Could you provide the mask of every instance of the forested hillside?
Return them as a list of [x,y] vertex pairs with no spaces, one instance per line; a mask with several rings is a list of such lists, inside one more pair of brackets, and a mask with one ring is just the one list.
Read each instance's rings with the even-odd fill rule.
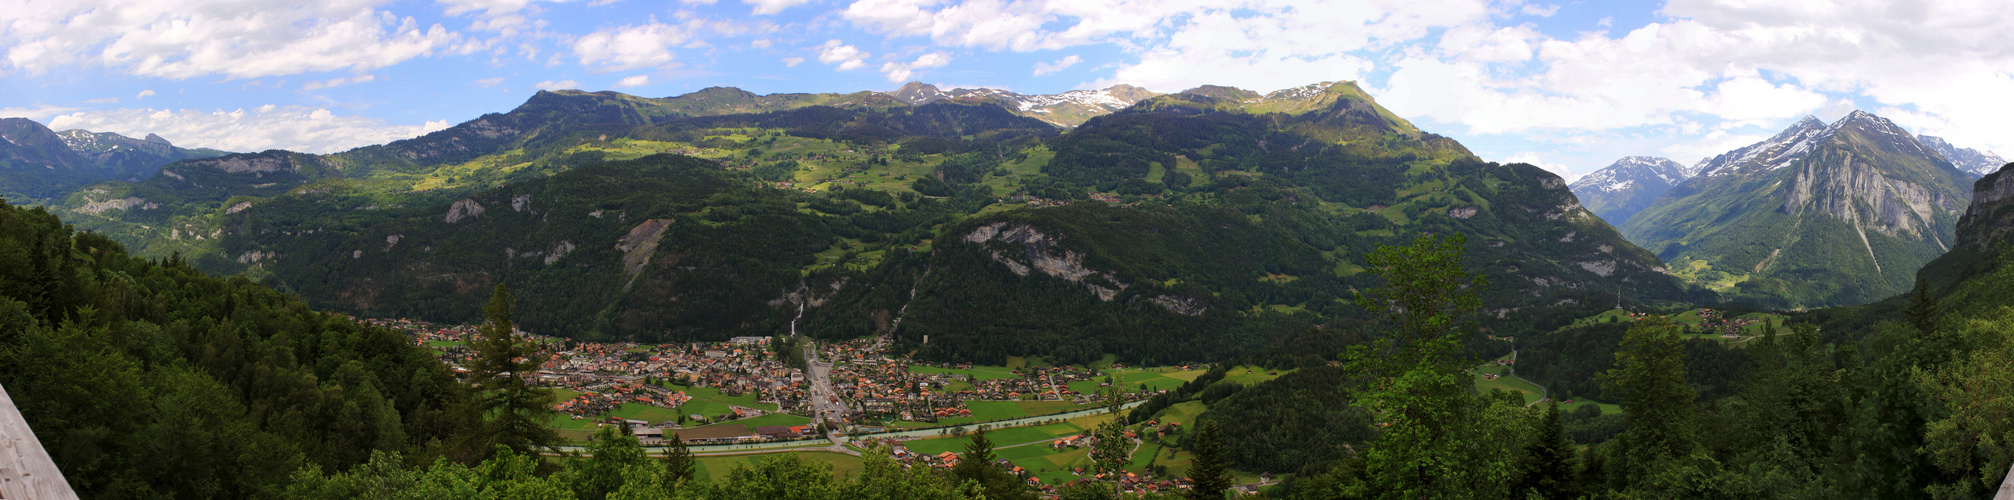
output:
[[456,456],[472,417],[462,411],[467,392],[432,354],[412,345],[403,333],[359,326],[346,317],[315,311],[299,300],[243,278],[211,278],[178,259],[148,260],[129,256],[119,244],[99,235],[76,232],[42,209],[0,204],[0,380],[68,480],[86,498],[246,498],[272,493],[303,465],[342,470],[363,463],[376,452],[401,452],[414,458]]

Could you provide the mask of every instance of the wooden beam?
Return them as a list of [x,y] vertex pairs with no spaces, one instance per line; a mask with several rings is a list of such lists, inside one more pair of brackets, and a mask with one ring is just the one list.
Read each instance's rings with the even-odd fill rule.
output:
[[0,499],[73,500],[78,498],[37,438],[4,389],[0,386]]

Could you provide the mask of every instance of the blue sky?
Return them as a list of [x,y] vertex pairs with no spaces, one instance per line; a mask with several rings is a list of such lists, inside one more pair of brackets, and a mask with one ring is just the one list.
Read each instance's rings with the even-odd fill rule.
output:
[[1918,133],[1942,136],[1959,146],[2014,152],[2014,47],[2001,35],[2014,13],[1998,0],[1877,1],[1715,0],[1568,2],[1513,0],[1167,0],[571,0],[331,0],[0,0],[0,115],[32,118],[56,128],[161,135],[180,145],[246,151],[276,148],[323,153],[404,138],[517,106],[539,88],[575,88],[667,97],[711,86],[733,86],[759,93],[889,90],[911,79],[950,88],[984,86],[1039,94],[1128,83],[1164,93],[1212,83],[1265,91],[1330,80],[1359,80],[1383,104],[1427,130],[1454,137],[1488,160],[1533,162],[1573,179],[1626,155],[1666,156],[1686,164],[1761,139],[1808,113],[1830,121],[1857,107],[1886,116]]

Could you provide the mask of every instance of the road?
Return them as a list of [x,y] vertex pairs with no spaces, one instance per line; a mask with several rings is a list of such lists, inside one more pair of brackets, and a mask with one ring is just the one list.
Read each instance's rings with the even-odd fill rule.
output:
[[811,406],[814,414],[814,421],[830,424],[826,434],[833,444],[829,447],[830,451],[857,455],[858,453],[846,447],[847,439],[843,432],[847,426],[849,409],[845,405],[834,388],[830,379],[832,364],[818,358],[815,341],[799,336],[798,341],[803,344],[804,356],[806,362]]

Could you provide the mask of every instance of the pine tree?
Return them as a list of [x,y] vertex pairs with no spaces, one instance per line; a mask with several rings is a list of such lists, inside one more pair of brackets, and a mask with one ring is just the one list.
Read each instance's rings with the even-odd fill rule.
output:
[[1936,304],[1936,299],[1930,294],[1926,280],[1922,276],[1918,276],[1909,301],[1904,311],[1904,316],[1908,323],[1921,333],[1926,335],[1932,332],[1935,327],[1935,323],[1940,313]]
[[966,450],[952,470],[954,476],[961,481],[969,480],[978,483],[985,493],[986,498],[997,499],[1025,498],[1031,496],[1022,490],[1020,479],[993,464],[998,459],[993,450],[993,443],[985,435],[983,428],[973,434],[971,443],[967,445]]
[[507,287],[500,284],[494,290],[490,302],[484,309],[486,323],[478,330],[480,337],[476,342],[478,356],[471,370],[471,381],[477,394],[472,400],[477,414],[484,422],[482,432],[476,434],[476,452],[492,453],[496,446],[506,447],[519,454],[534,454],[540,448],[551,449],[560,441],[557,433],[546,425],[556,412],[551,408],[551,391],[530,387],[525,378],[539,366],[537,347],[514,336],[512,297]]
[[1231,478],[1228,473],[1217,427],[1214,421],[1203,421],[1197,431],[1192,449],[1194,456],[1187,478],[1193,484],[1188,496],[1194,500],[1223,500],[1224,491],[1231,486]]
[[1620,463],[1614,465],[1624,477],[1639,478],[1649,464],[1666,459],[1686,456],[1699,447],[1695,418],[1696,389],[1687,383],[1682,344],[1676,327],[1667,318],[1653,317],[1633,323],[1616,354],[1615,367],[1596,376],[1605,389],[1621,397],[1627,427],[1619,439],[1624,448],[1616,455]]
[[680,482],[693,480],[696,474],[696,460],[691,452],[678,433],[674,433],[671,438],[672,444],[664,456],[663,483],[667,489],[675,489]]
[[1526,449],[1526,464],[1522,471],[1522,477],[1511,493],[1520,497],[1531,494],[1548,499],[1567,499],[1577,497],[1575,475],[1576,445],[1564,436],[1564,427],[1559,414],[1558,404],[1549,405],[1545,418],[1537,429],[1538,435]]

